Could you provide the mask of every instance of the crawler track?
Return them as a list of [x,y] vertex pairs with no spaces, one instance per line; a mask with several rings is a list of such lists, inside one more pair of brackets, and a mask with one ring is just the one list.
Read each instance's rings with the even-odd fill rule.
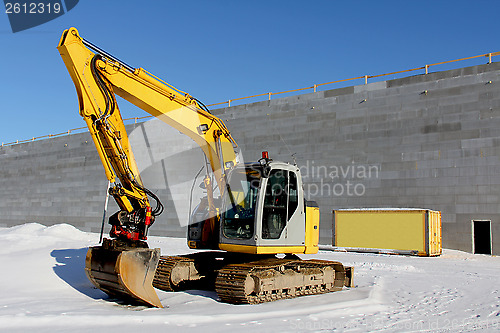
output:
[[221,301],[234,304],[255,304],[307,295],[327,293],[340,290],[344,287],[346,274],[343,265],[337,262],[314,260],[297,260],[275,259],[241,264],[230,265],[220,270],[216,282],[215,288]]
[[162,256],[158,264],[153,282],[153,287],[166,291],[177,291],[182,289],[181,286],[174,284],[171,278],[172,271],[176,265],[182,265],[186,263],[194,262],[194,260],[187,257],[175,256],[167,257],[169,256]]
[[207,290],[215,290],[222,302],[234,304],[254,304],[308,295],[327,293],[340,290],[345,286],[352,286],[352,267],[345,267],[339,262],[319,260],[307,260],[270,257],[258,260],[256,256],[237,259],[233,256],[221,259],[219,253],[206,252],[202,254],[170,257],[161,257],[153,282],[154,287],[167,291],[174,291],[193,288]]

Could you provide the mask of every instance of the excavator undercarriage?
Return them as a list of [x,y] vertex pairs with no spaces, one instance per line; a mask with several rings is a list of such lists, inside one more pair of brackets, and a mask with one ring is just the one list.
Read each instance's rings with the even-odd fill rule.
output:
[[150,306],[163,307],[153,287],[170,292],[194,289],[216,291],[220,301],[232,304],[255,304],[307,295],[321,294],[341,290],[344,286],[353,287],[353,268],[344,266],[338,262],[312,259],[304,261],[294,254],[281,258],[271,255],[249,255],[212,251],[179,256],[160,256],[160,249],[149,249],[140,244],[135,248],[125,248],[114,240],[105,239],[104,245],[89,248],[86,260],[86,274],[96,287],[102,290],[112,297]]
[[234,304],[254,304],[306,295],[318,294],[340,290],[345,286],[349,287],[353,286],[352,275],[353,271],[352,267],[345,267],[338,262],[319,260],[303,260],[294,255],[278,258],[274,256],[247,255],[219,252],[201,252],[190,255],[180,256],[161,256],[153,282],[153,286],[164,291],[176,291],[190,289],[215,290],[222,302]]

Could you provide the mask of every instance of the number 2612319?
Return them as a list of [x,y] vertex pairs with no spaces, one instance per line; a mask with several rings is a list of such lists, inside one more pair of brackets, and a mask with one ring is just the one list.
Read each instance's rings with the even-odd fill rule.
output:
[[5,12],[8,14],[44,14],[44,13],[48,14],[52,13],[57,14],[61,12],[62,8],[60,2],[48,3],[44,3],[40,2],[38,3],[34,2],[30,3],[18,3],[12,2],[14,3],[7,2],[5,5]]

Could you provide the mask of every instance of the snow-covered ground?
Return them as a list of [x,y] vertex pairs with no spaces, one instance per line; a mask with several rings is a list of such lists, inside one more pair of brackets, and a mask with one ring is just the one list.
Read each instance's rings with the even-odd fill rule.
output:
[[[441,257],[428,258],[321,251],[317,254],[301,257],[335,260],[355,267],[355,288],[335,293],[298,298],[257,305],[231,305],[218,302],[215,292],[193,291],[170,293],[157,291],[165,308],[161,309],[122,305],[107,299],[106,295],[93,287],[84,274],[84,262],[87,246],[97,244],[99,235],[82,232],[67,224],[46,227],[39,224],[26,224],[21,226],[0,229],[0,331],[13,332],[68,332],[171,332],[193,331],[214,332],[308,332],[329,331],[364,332],[368,331],[409,332],[442,331],[465,332],[478,330],[489,331],[500,330],[500,258],[466,253],[447,249]],[[171,255],[189,252],[184,239],[151,237],[149,246],[161,248],[162,254]]]

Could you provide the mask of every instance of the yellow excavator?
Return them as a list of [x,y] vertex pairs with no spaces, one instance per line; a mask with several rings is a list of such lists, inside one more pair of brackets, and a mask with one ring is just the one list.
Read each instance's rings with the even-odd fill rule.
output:
[[[58,49],[76,87],[81,115],[85,120],[110,184],[109,194],[113,196],[120,210],[109,218],[110,238],[105,238],[100,246],[90,247],[87,253],[85,271],[91,282],[112,297],[156,307],[163,307],[154,288],[169,291],[192,289],[215,290],[221,301],[236,304],[254,304],[280,299],[341,290],[345,286],[352,286],[352,268],[333,261],[300,259],[297,254],[317,254],[319,235],[319,209],[316,203],[305,199],[300,171],[297,165],[274,161],[264,151],[261,159],[254,163],[237,163],[237,145],[223,122],[215,116],[199,101],[188,94],[177,89],[141,68],[133,68],[81,37],[74,27],[63,32]],[[116,100],[115,94],[137,106],[188,136],[200,146],[205,156],[206,172],[203,183],[207,194],[192,213],[188,228],[187,241],[189,248],[203,250],[190,255],[161,256],[160,249],[148,249],[147,232],[163,209],[160,199],[143,185]]]

